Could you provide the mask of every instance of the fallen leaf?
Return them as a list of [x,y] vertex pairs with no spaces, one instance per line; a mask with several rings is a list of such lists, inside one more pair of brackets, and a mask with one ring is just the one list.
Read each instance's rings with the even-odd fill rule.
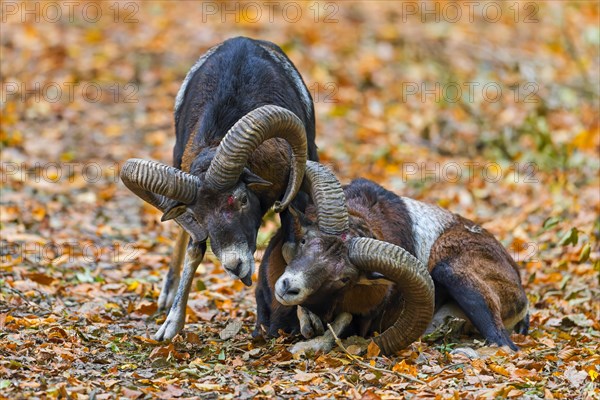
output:
[[25,275],[27,278],[37,283],[48,286],[52,284],[52,283],[57,280],[53,277],[42,273],[30,273]]
[[371,341],[368,346],[367,349],[367,358],[374,358],[378,356],[379,356],[381,350],[380,349],[378,345],[373,341]]
[[301,382],[309,382],[319,376],[315,373],[298,372],[292,377],[293,380]]
[[371,390],[368,390],[364,392],[361,397],[361,400],[381,400],[381,397],[375,393]]
[[569,326],[569,324],[574,324],[580,327],[589,327],[593,326],[593,322],[589,319],[583,314],[572,314],[563,318],[562,323],[566,325],[567,326]]
[[170,399],[179,397],[184,394],[184,390],[176,386],[172,385],[169,384],[163,392],[158,392],[153,394],[159,398],[167,400]]
[[158,303],[154,302],[145,301],[140,303],[135,307],[135,312],[146,315],[150,315],[155,313],[157,310],[157,304]]
[[574,366],[570,366],[565,370],[564,375],[567,380],[571,386],[575,389],[579,389],[588,375],[588,373],[584,371],[578,371]]
[[498,374],[508,377],[510,376],[510,372],[505,368],[502,366],[495,364],[490,364],[489,367],[489,369]]
[[239,332],[243,325],[242,321],[237,319],[230,322],[229,322],[227,326],[220,332],[220,338],[224,340],[227,340],[232,338]]
[[136,399],[143,395],[143,392],[136,390],[134,390],[124,387],[121,388],[121,393],[126,397],[130,399]]

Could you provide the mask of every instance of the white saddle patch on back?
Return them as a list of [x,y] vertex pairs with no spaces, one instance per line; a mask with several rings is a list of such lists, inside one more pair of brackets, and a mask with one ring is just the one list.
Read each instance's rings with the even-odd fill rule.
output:
[[437,206],[421,202],[408,198],[402,197],[402,198],[412,221],[412,229],[416,255],[418,259],[426,265],[428,265],[429,257],[431,248],[440,235],[454,222],[454,216],[449,212]]

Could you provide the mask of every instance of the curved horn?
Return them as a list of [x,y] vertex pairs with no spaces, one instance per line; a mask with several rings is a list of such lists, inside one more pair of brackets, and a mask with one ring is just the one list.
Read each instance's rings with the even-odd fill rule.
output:
[[200,178],[173,167],[153,161],[138,159],[128,159],[122,168],[120,175],[121,179],[129,189],[142,199],[163,211],[171,204],[171,200],[179,201],[185,204],[190,204],[194,202],[201,184]]
[[349,229],[348,214],[345,195],[340,183],[332,172],[325,166],[317,162],[307,161],[306,165],[305,178],[309,187],[307,188],[316,206],[318,227],[322,232],[338,236]]
[[380,335],[372,339],[386,354],[392,354],[404,348],[417,339],[424,333],[434,314],[434,283],[426,267],[417,259],[401,247],[385,242],[368,238],[353,238],[349,246],[349,255],[351,262],[360,268],[369,271],[382,273],[396,284],[405,300],[404,308],[396,321]]
[[301,120],[292,112],[284,108],[273,105],[265,105],[250,112],[243,117],[230,129],[222,140],[210,165],[205,177],[207,184],[218,190],[225,190],[233,186],[238,180],[250,156],[258,146],[267,140],[276,137],[284,138],[290,145],[292,150],[291,171],[286,192],[281,202],[276,202],[274,208],[277,213],[286,208],[296,195],[302,183],[307,155],[307,140],[304,126]]

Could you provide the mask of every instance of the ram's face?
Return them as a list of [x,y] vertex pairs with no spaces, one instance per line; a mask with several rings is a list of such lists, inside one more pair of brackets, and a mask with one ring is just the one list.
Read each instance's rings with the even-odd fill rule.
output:
[[296,233],[293,244],[288,244],[286,249],[288,261],[285,273],[277,281],[275,287],[275,295],[277,300],[284,305],[310,304],[338,293],[358,279],[360,271],[348,260],[348,250],[346,245],[340,237],[321,233],[316,226],[304,221],[301,230],[296,229]]
[[225,192],[205,191],[199,196],[200,200],[188,208],[193,214],[195,220],[207,231],[211,248],[221,263],[223,267],[232,277],[241,279],[244,284],[251,286],[255,263],[253,255],[256,249],[256,239],[258,230],[260,226],[263,212],[258,197],[243,181],[233,188]]

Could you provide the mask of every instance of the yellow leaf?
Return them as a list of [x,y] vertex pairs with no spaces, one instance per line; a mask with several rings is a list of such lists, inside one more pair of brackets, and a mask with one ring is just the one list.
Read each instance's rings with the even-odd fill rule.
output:
[[120,309],[120,306],[118,304],[114,303],[106,303],[105,305],[105,309],[109,310],[112,309]]
[[88,43],[92,44],[101,42],[103,38],[103,35],[100,29],[89,29],[85,34],[85,39]]
[[589,372],[588,373],[592,382],[596,382],[595,381],[599,374],[596,370],[591,369],[587,371]]
[[587,242],[583,247],[580,253],[579,258],[579,263],[582,263],[588,260],[590,255],[591,250],[591,246]]
[[583,130],[577,134],[571,143],[572,147],[582,150],[586,150],[594,148],[594,145],[596,133],[592,131],[587,130]]
[[510,376],[510,373],[503,367],[499,365],[493,364],[492,363],[489,367],[492,371],[498,374],[505,376]]

